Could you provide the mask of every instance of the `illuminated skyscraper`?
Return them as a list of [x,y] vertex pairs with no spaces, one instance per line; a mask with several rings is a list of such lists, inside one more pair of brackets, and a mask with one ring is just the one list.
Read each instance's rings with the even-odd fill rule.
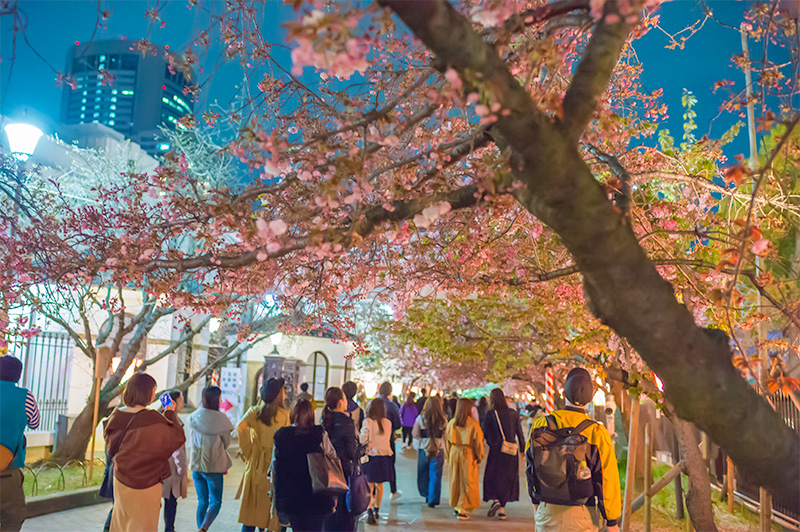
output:
[[121,133],[138,144],[151,155],[166,151],[169,147],[158,128],[162,126],[172,130],[178,127],[178,119],[185,115],[193,114],[194,106],[190,96],[184,93],[184,88],[194,83],[194,72],[188,79],[180,72],[171,73],[164,50],[143,55],[137,49],[132,49],[133,41],[114,39],[72,45],[67,55],[66,72],[74,76],[76,84],[75,88],[65,85],[62,98],[61,121],[67,124],[90,123],[95,122],[103,124]]

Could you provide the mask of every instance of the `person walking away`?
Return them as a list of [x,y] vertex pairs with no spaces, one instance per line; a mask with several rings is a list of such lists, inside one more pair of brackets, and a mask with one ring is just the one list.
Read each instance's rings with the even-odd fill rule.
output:
[[164,414],[146,407],[156,400],[156,380],[146,373],[136,373],[127,381],[122,399],[124,406],[114,410],[105,422],[104,431],[109,459],[113,459],[113,505],[110,532],[157,532],[162,494],[162,482],[171,476],[169,461],[173,454],[183,446],[186,440],[183,429],[174,410],[175,405],[166,406]]
[[[295,404],[291,413],[292,425],[278,429],[274,438],[273,457],[271,467],[276,509],[279,515],[286,517],[294,532],[318,532],[323,530],[325,517],[333,513],[336,498],[326,493],[313,493],[311,476],[309,472],[307,454],[316,453],[330,445],[322,426],[314,424],[314,408],[310,401],[301,398]],[[331,446],[325,454],[336,454]]]
[[373,400],[370,404],[367,415],[360,434],[360,442],[366,445],[368,460],[364,467],[372,496],[368,510],[368,524],[377,524],[379,517],[380,506],[383,495],[383,483],[390,482],[393,474],[391,431],[392,423],[386,416],[386,402],[379,397]]
[[391,479],[389,479],[391,495],[391,500],[395,500],[402,496],[402,491],[397,490],[396,477],[396,454],[395,433],[402,427],[399,412],[399,406],[390,398],[392,391],[392,385],[387,380],[379,386],[379,393],[385,404],[385,416],[391,423],[391,428],[390,441],[392,454],[391,455]]
[[426,388],[422,388],[420,391],[421,396],[417,399],[416,403],[417,409],[420,414],[423,412],[425,402],[426,402],[428,398],[426,394],[427,394],[427,392]]
[[409,392],[406,401],[400,408],[399,414],[401,419],[402,437],[402,449],[411,449],[413,442],[411,434],[415,421],[419,414],[416,404],[414,400],[415,396],[415,392]]
[[502,520],[506,520],[505,507],[508,502],[519,500],[519,480],[520,454],[524,449],[525,441],[518,412],[509,407],[502,389],[496,388],[490,391],[489,406],[483,427],[484,438],[489,448],[483,483],[483,500],[492,502],[487,516],[492,517],[496,516]]
[[[330,387],[325,393],[325,404],[322,414],[322,424],[340,460],[345,479],[350,479],[362,454],[355,428],[355,424],[347,412],[347,400],[343,391],[337,387]],[[347,493],[342,493],[338,498],[334,514],[325,519],[324,530],[328,532],[355,532],[359,515],[351,514],[347,506]]]
[[443,466],[444,462],[444,434],[447,422],[443,411],[441,397],[428,398],[422,411],[415,421],[412,431],[412,436],[417,443],[418,453],[418,468],[417,475],[418,489],[421,496],[425,498],[429,507],[433,508],[440,504]]
[[198,499],[198,506],[196,514],[197,530],[204,532],[208,530],[221,509],[223,489],[223,476],[233,464],[227,450],[231,440],[231,432],[235,429],[226,415],[219,411],[220,404],[221,388],[214,386],[206,386],[202,392],[202,406],[189,416],[189,425],[192,430],[191,453],[191,462],[192,476]]
[[[593,422],[586,413],[585,407],[592,399],[594,391],[590,374],[584,368],[573,368],[568,374],[563,388],[567,406],[535,421],[532,434],[526,450],[528,490],[535,507],[535,532],[552,532],[564,530],[577,530],[588,532],[603,530],[606,525],[608,532],[619,532],[618,521],[621,515],[621,499],[619,473],[615,453],[608,431],[602,423]],[[537,455],[541,456],[540,451],[534,447],[538,435],[537,431],[561,429],[574,428],[577,433],[586,438],[585,461],[578,466],[573,478],[564,480],[578,496],[565,505],[563,496],[554,502],[554,489],[541,481],[537,467]],[[596,498],[596,507],[588,507],[586,503]],[[547,452],[554,453],[559,449],[551,449]],[[574,495],[568,492],[567,498]]]
[[25,466],[26,448],[25,428],[36,429],[40,426],[40,415],[36,401],[30,391],[17,385],[21,377],[23,366],[21,360],[9,355],[0,356],[0,432],[0,445],[2,449],[3,461],[0,473],[0,531],[19,532],[26,517],[26,502],[23,488],[24,476],[22,470]]
[[478,420],[481,426],[484,427],[485,418],[487,413],[489,409],[489,402],[486,396],[481,396],[478,401],[477,408],[478,416],[479,416]]
[[484,455],[483,434],[477,421],[471,417],[473,402],[465,397],[457,400],[455,415],[449,422],[445,431],[445,460],[448,466],[450,490],[450,504],[457,518],[464,520],[469,519],[469,513],[480,507],[479,478],[479,465]]
[[297,397],[298,402],[300,399],[307,400],[314,406],[316,405],[312,396],[308,391],[309,387],[309,383],[302,383],[300,386],[300,392]]
[[341,386],[347,400],[347,413],[353,420],[357,438],[360,432],[364,418],[364,411],[354,399],[356,396],[358,389],[357,385],[352,381],[347,381]]
[[272,500],[272,485],[268,477],[268,473],[273,452],[274,437],[277,430],[290,425],[289,411],[283,407],[286,395],[284,386],[285,380],[281,377],[268,379],[260,389],[261,404],[252,407],[247,411],[237,427],[240,450],[246,465],[240,488],[241,500],[238,522],[242,524],[242,532],[254,532],[257,527],[263,531],[279,532],[280,528],[279,519]]
[[[171,476],[162,482],[162,495],[164,507],[164,516],[165,532],[175,532],[175,520],[177,509],[177,499],[188,497],[188,465],[186,448],[184,443],[169,459]],[[182,393],[178,390],[173,390],[168,393],[174,405],[174,411],[176,415],[182,412],[185,403]],[[183,424],[178,417],[178,423],[183,431]],[[164,414],[166,410],[162,408],[160,412]]]

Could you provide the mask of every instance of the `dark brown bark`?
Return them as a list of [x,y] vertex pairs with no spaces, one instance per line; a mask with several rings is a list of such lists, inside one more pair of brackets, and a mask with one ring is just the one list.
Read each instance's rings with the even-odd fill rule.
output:
[[[599,319],[629,341],[665,384],[665,394],[678,415],[705,430],[732,458],[743,473],[768,489],[778,499],[794,507],[800,506],[800,439],[748,385],[733,366],[726,334],[697,327],[690,312],[675,299],[673,287],[661,277],[624,219],[614,209],[581,156],[575,141],[592,114],[586,112],[588,102],[594,102],[605,88],[613,67],[628,30],[620,25],[598,24],[583,61],[597,64],[579,67],[569,92],[564,123],[554,123],[538,109],[493,48],[481,39],[469,22],[444,0],[384,0],[428,47],[442,66],[455,68],[465,79],[477,79],[482,91],[492,94],[508,114],[499,116],[492,129],[495,140],[511,148],[514,177],[524,185],[516,195],[522,205],[559,234],[583,275],[589,307]],[[608,2],[605,9],[614,9],[614,2]]]
[[679,418],[673,414],[666,412],[673,425],[674,430],[678,440],[680,449],[683,473],[689,478],[688,489],[685,495],[687,509],[692,523],[697,532],[716,532],[717,530],[714,520],[714,515],[711,496],[710,476],[704,460],[698,446],[698,440],[695,428],[690,423]]
[[[94,427],[93,422],[95,390],[93,387],[86,405],[76,418],[63,442],[59,446],[56,451],[49,459],[58,463],[63,464],[71,460],[84,460]],[[112,410],[109,406],[110,398],[104,398],[101,393],[98,414],[98,421],[108,416]]]

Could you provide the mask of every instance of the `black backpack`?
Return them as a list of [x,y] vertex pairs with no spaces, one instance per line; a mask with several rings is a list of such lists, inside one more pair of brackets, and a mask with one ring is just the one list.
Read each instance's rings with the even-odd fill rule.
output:
[[547,425],[532,430],[528,452],[528,477],[531,489],[541,501],[553,504],[571,506],[583,506],[594,494],[591,470],[588,463],[590,448],[587,438],[580,433],[595,422],[590,419],[583,420],[577,427],[566,427],[558,428],[554,416],[548,415],[546,419]]

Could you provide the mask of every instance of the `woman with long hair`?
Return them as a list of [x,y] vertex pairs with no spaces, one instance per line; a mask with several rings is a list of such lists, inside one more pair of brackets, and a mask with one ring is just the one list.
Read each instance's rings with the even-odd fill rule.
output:
[[308,399],[300,399],[294,404],[291,415],[292,426],[282,427],[275,433],[274,440],[272,471],[276,510],[281,517],[288,520],[294,532],[318,532],[324,528],[325,517],[333,513],[336,497],[323,493],[313,493],[312,480],[308,465],[308,454],[317,453],[322,449],[332,456],[335,452],[326,437],[323,427],[314,423],[314,408]]
[[[356,434],[354,421],[347,412],[347,399],[342,389],[337,387],[329,387],[325,394],[325,404],[322,414],[322,424],[340,460],[345,478],[349,480],[361,455],[359,443]],[[324,531],[355,532],[357,524],[358,516],[350,513],[347,507],[347,493],[343,493],[339,496],[334,514],[326,518]]]
[[[483,427],[484,436],[489,448],[483,483],[483,500],[492,502],[488,514],[489,518],[496,516],[502,520],[506,519],[504,508],[507,503],[519,500],[519,452],[523,452],[525,442],[518,413],[508,406],[505,395],[501,389],[495,388],[490,393],[489,404],[490,408],[487,413]],[[503,453],[502,448],[504,441],[517,444],[518,453],[514,455]]]
[[457,400],[455,414],[446,427],[444,440],[445,446],[445,460],[448,464],[450,491],[450,504],[454,509],[455,516],[462,520],[470,519],[468,513],[473,511],[480,506],[479,478],[479,465],[484,455],[483,434],[479,424],[471,415],[473,403],[470,399],[462,398]]
[[376,524],[379,517],[380,504],[383,496],[383,483],[391,481],[393,475],[392,448],[391,436],[392,430],[392,423],[386,416],[386,409],[385,402],[381,397],[377,397],[370,404],[360,435],[360,442],[366,446],[369,459],[365,467],[365,471],[372,495],[368,510],[368,524]]
[[237,426],[241,454],[246,464],[246,468],[240,488],[241,502],[238,522],[242,524],[242,532],[254,532],[256,527],[263,531],[279,532],[280,528],[279,520],[272,499],[272,485],[267,475],[272,457],[275,432],[281,428],[290,425],[289,411],[284,408],[285,394],[285,380],[281,377],[268,379],[262,386],[260,390],[261,403],[249,409]]
[[413,440],[417,442],[418,454],[418,468],[417,477],[419,494],[425,498],[428,506],[432,508],[440,504],[443,465],[444,461],[444,444],[443,435],[448,421],[443,411],[441,398],[437,396],[426,399],[422,412],[417,418],[412,429]]
[[174,411],[174,405],[167,406],[163,415],[146,407],[155,401],[156,379],[145,373],[135,373],[126,384],[122,399],[124,406],[113,411],[105,423],[104,431],[109,457],[113,459],[114,468],[113,489],[114,494],[112,516],[110,527],[111,532],[156,532],[158,527],[162,490],[161,482],[171,476],[169,459],[186,441],[183,429]]
[[419,414],[415,400],[416,393],[412,391],[408,393],[405,403],[400,408],[400,415],[402,431],[402,450],[412,448],[412,429]]

